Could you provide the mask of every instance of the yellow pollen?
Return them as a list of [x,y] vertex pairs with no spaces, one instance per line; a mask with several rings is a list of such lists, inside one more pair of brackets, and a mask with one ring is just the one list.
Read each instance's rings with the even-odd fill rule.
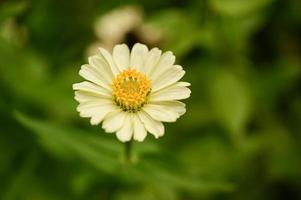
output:
[[139,110],[147,101],[147,97],[151,90],[151,87],[150,80],[143,74],[134,69],[128,68],[119,74],[113,81],[113,93],[115,100],[116,104],[121,107],[124,111],[135,112]]

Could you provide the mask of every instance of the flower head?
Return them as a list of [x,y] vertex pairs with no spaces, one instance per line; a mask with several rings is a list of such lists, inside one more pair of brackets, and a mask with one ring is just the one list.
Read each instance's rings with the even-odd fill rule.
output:
[[108,40],[113,43],[115,44],[123,40],[127,33],[137,28],[142,24],[143,20],[143,11],[141,7],[137,6],[126,6],[115,9],[101,17],[95,22],[94,29],[97,37],[102,40],[102,39],[106,41]]
[[163,53],[157,47],[150,50],[143,44],[138,43],[133,46],[131,52],[126,44],[115,45],[112,54],[102,48],[99,49],[99,54],[89,57],[89,63],[82,66],[79,73],[86,81],[72,85],[75,92],[75,98],[79,103],[77,109],[81,117],[89,117],[92,125],[97,125],[101,123],[104,130],[109,133],[116,133],[118,139],[123,142],[129,141],[132,139],[139,141],[144,141],[148,131],[157,138],[164,134],[164,127],[162,122],[175,122],[179,117],[185,113],[185,104],[177,100],[184,99],[190,97],[190,90],[187,88],[190,84],[186,82],[177,82],[184,76],[185,72],[180,65],[174,65],[175,57],[170,51]]
[[101,46],[111,51],[115,45],[120,43],[127,42],[127,41],[131,43],[139,41],[146,44],[150,46],[159,46],[162,42],[164,38],[162,30],[150,23],[145,21],[143,8],[137,5],[125,5],[127,6],[118,7],[101,16],[97,18],[94,25],[94,29],[95,35],[97,40],[91,43],[88,47],[86,51],[86,55],[90,56],[96,54],[99,46]]

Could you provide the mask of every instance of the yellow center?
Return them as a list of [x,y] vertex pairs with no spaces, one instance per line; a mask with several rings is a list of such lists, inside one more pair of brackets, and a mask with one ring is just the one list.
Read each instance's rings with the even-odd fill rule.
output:
[[135,112],[139,110],[147,101],[147,97],[151,90],[150,80],[148,80],[146,76],[143,74],[134,69],[128,68],[119,74],[113,81],[113,96],[114,94],[116,104],[121,107],[124,111]]

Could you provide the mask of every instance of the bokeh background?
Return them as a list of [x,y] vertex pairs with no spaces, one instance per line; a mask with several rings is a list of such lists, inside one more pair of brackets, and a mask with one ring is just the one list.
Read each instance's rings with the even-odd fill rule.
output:
[[[127,200],[192,200],[201,199],[208,200],[229,199],[233,200],[301,199],[301,23],[301,0],[177,0],[129,1],[113,0],[107,1],[85,0],[62,1],[56,0],[1,0],[0,8],[0,200],[94,200],[98,199]],[[166,125],[166,135],[156,141],[150,134],[143,143],[135,142],[133,148],[134,164],[124,163],[123,145],[112,135],[104,133],[100,126],[91,126],[88,119],[80,118],[76,110],[77,104],[73,98],[72,84],[83,80],[77,75],[81,65],[87,62],[87,56],[94,52],[97,45],[111,49],[114,44],[124,42],[131,46],[136,42],[142,42],[150,46],[173,51],[177,57],[177,63],[182,65],[186,71],[185,81],[191,82],[192,97],[185,101],[188,112],[175,123]]]

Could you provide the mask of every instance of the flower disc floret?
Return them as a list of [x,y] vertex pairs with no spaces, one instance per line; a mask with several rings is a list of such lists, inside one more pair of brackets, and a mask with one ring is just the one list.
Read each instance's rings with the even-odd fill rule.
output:
[[116,104],[121,107],[124,111],[134,112],[134,113],[138,111],[147,101],[147,98],[151,90],[151,83],[149,79],[143,74],[134,69],[130,68],[128,68],[119,74],[113,81],[113,93]]

